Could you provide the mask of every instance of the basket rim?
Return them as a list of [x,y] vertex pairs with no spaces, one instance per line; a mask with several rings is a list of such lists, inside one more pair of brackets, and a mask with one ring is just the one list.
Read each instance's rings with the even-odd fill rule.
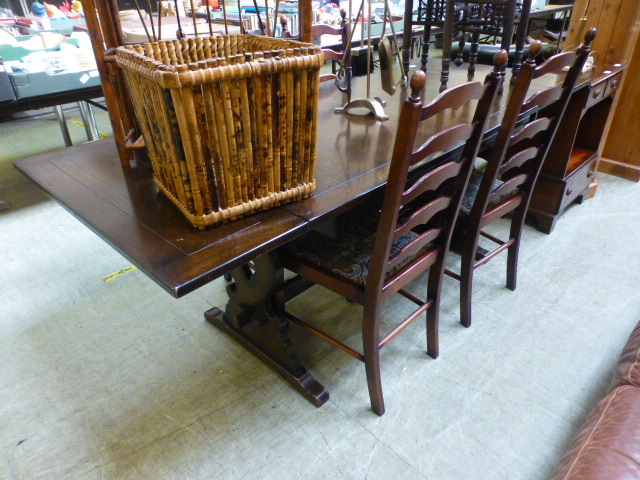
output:
[[[283,47],[258,50],[227,56],[218,56],[196,62],[188,62],[176,65],[168,65],[143,53],[146,46],[156,46],[170,43],[174,44],[175,40],[167,40],[130,44],[116,48],[116,62],[119,67],[128,70],[135,71],[159,84],[164,88],[180,88],[229,79],[235,79],[258,75],[264,75],[288,71],[322,67],[325,60],[320,46],[288,39],[267,37],[251,34],[239,34],[235,35],[221,35],[177,40],[183,43],[193,40],[228,38],[237,38],[244,37],[279,45]],[[246,60],[246,54],[252,55],[250,59]],[[196,48],[202,48],[202,41]]]

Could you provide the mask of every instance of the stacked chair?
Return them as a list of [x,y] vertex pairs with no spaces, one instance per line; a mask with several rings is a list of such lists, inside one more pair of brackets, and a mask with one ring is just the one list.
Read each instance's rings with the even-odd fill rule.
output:
[[[328,48],[321,48],[326,61],[331,61],[333,73],[325,73],[321,74],[319,79],[320,83],[334,80],[339,89],[347,93],[351,92],[351,58],[348,46],[350,33],[349,21],[345,9],[340,9],[341,20],[340,27],[336,27],[326,24],[312,24],[311,29],[312,39],[316,42],[321,42],[321,37],[325,35],[340,36],[340,47],[338,51]],[[292,35],[288,27],[288,19],[283,16],[280,18],[281,28],[281,38],[299,40],[299,35]],[[337,82],[345,77],[344,85]],[[339,69],[336,75],[336,63]]]
[[[423,105],[418,94],[426,84],[426,75],[419,70],[410,80],[411,96],[403,103],[381,213],[377,218],[363,220],[348,227],[341,238],[333,238],[314,231],[282,249],[279,253],[283,266],[306,279],[329,289],[364,307],[362,325],[363,352],[359,352],[308,323],[288,313],[287,318],[365,363],[366,375],[372,410],[380,416],[385,410],[381,382],[379,355],[380,349],[423,313],[427,312],[427,352],[433,358],[438,357],[438,327],[441,286],[452,233],[466,186],[498,91],[503,81],[500,72],[507,60],[506,51],[496,55],[494,69],[484,84],[473,82],[451,88],[427,105]],[[449,127],[432,136],[417,149],[414,144],[419,127],[430,120],[435,123],[450,111],[458,109],[474,100],[478,101],[472,122]],[[399,293],[418,306],[417,310],[381,338],[381,305],[395,293]],[[463,144],[461,158],[448,161],[413,181],[408,179],[409,169],[436,152],[450,150]],[[408,283],[429,269],[426,301],[403,289]]]

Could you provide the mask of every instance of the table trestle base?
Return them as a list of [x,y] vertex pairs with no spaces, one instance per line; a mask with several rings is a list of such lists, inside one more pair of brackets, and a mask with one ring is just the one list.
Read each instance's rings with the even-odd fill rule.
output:
[[288,381],[302,395],[318,407],[324,404],[329,398],[329,392],[323,385],[316,381],[312,374],[300,364],[288,334],[289,321],[283,314],[283,293],[284,277],[283,270],[274,254],[267,254],[257,257],[250,265],[244,265],[231,271],[232,282],[226,287],[229,298],[225,311],[215,308],[205,312],[205,319],[227,334]]

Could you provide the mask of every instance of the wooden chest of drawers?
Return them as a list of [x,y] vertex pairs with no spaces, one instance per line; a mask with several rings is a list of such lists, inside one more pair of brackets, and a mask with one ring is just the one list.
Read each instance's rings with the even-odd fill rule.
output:
[[583,83],[573,94],[564,117],[544,163],[533,193],[529,211],[529,217],[540,232],[551,233],[557,219],[567,207],[575,201],[580,203],[584,200],[590,185],[593,180],[604,131],[613,104],[615,92],[619,88],[624,66],[619,65],[602,67],[593,73],[592,81]]

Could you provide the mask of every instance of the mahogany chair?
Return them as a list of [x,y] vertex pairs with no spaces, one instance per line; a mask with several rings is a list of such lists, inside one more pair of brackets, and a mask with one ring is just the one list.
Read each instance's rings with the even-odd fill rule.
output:
[[[382,209],[379,218],[361,220],[347,229],[342,237],[335,239],[313,230],[279,252],[283,266],[312,282],[323,286],[364,307],[362,324],[363,354],[289,313],[287,318],[364,362],[372,410],[380,416],[385,410],[380,375],[379,352],[391,339],[423,313],[427,311],[427,352],[433,359],[438,356],[438,316],[443,273],[456,215],[498,90],[502,82],[500,69],[508,57],[505,51],[496,56],[494,70],[484,85],[478,82],[464,84],[449,90],[427,105],[422,104],[419,94],[426,84],[426,73],[419,71],[414,74],[410,83],[412,93],[402,106]],[[414,146],[419,126],[438,114],[461,107],[473,100],[479,100],[472,122],[452,126],[432,136],[418,148]],[[418,305],[417,310],[381,338],[380,333],[382,304],[396,292]],[[408,179],[410,168],[436,152],[451,151],[460,146],[462,154],[459,160],[451,159],[413,181]],[[425,270],[429,270],[426,300],[422,300],[402,288]]]
[[[533,190],[542,165],[590,51],[590,46],[596,35],[596,30],[592,29],[586,34],[584,44],[574,52],[561,53],[536,67],[535,58],[543,47],[538,40],[531,44],[528,60],[523,64],[508,101],[506,111],[484,172],[474,170],[465,196],[457,223],[455,237],[461,239],[462,247],[461,270],[459,275],[449,271],[445,272],[460,281],[460,296],[461,324],[467,327],[471,325],[472,284],[474,270],[504,251],[508,250],[506,284],[511,291],[516,289],[517,263],[523,225]],[[509,238],[504,241],[482,230],[495,220],[510,213],[511,222]],[[555,85],[539,91],[527,98],[531,82],[545,76],[551,77],[548,83]],[[521,128],[516,128],[517,123],[524,113],[537,111],[536,119]],[[478,244],[481,235],[497,244],[497,248],[490,252],[481,249]],[[562,83],[557,83],[557,76],[569,67]]]
[[[418,25],[423,27],[423,31],[421,57],[421,70],[426,72],[426,66],[428,62],[429,49],[430,45],[430,38],[434,27],[444,27],[447,4],[448,0],[418,0],[417,15],[415,21],[411,16],[412,12],[406,13],[405,16],[404,30],[410,30],[411,26]],[[407,37],[403,44],[403,62],[405,71],[409,71],[411,44],[411,38]],[[411,0],[407,4],[414,5]]]
[[463,51],[468,37],[471,41],[469,58],[468,79],[473,80],[481,36],[483,35],[500,39],[501,43],[500,48],[509,52],[513,39],[517,0],[446,0],[455,4],[454,9],[450,6],[445,19],[445,29],[443,49],[443,67],[441,75],[441,91],[447,88],[449,75],[450,59],[454,34],[458,34],[459,44],[458,54],[455,60],[456,66],[461,66],[463,62]]
[[[349,37],[349,23],[346,11],[343,9],[340,10],[341,20],[341,27],[336,27],[326,24],[313,24],[311,27],[312,38],[318,41],[323,35],[330,35],[339,36],[341,45],[340,51],[327,48],[322,48],[325,57],[325,61],[331,61],[334,66],[336,61],[341,67],[338,73],[342,72],[340,78],[335,72],[335,66],[332,74],[321,74],[319,80],[321,82],[335,80],[338,87],[341,91],[349,92],[351,85],[351,77],[350,54],[346,49]],[[282,33],[281,38],[298,39],[300,36],[293,36],[288,28],[288,19],[282,16],[280,19]],[[345,77],[344,86],[337,81]]]

